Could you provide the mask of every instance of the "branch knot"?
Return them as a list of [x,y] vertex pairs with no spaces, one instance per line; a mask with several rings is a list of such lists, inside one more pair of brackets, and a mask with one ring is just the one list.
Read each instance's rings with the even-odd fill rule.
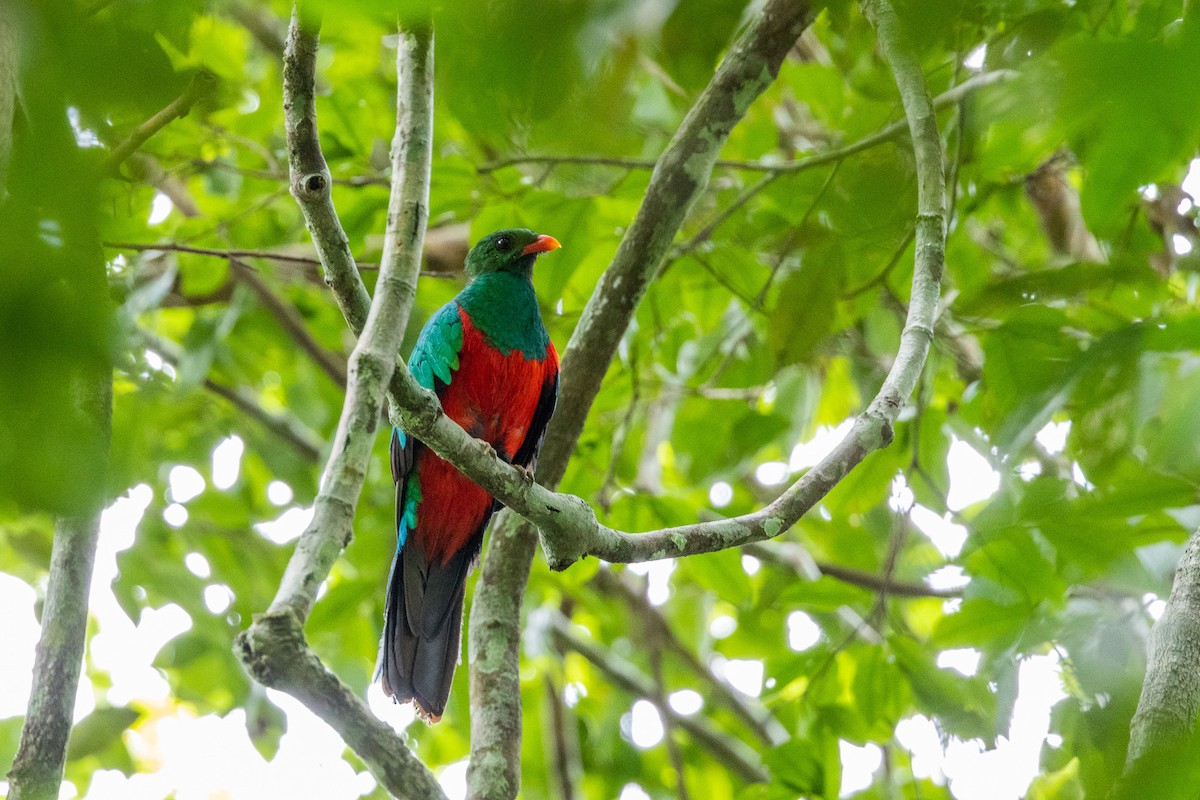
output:
[[293,192],[298,200],[313,200],[322,198],[328,194],[331,183],[331,178],[326,172],[317,172],[299,176],[293,185]]

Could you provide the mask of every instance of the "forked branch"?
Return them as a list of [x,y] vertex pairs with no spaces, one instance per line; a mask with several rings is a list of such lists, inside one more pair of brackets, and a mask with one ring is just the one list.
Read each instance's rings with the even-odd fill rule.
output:
[[350,358],[346,398],[309,527],[302,533],[271,607],[238,637],[236,651],[252,675],[263,684],[290,692],[344,735],[383,786],[396,797],[428,798],[445,796],[431,773],[408,749],[406,744],[322,665],[303,640],[302,626],[332,565],[351,538],[353,518],[380,417],[379,412],[395,363],[412,297],[411,285],[419,268],[428,209],[428,147],[432,126],[432,32],[427,26],[398,36],[399,125],[405,132],[401,145],[413,148],[415,163],[401,156],[393,185],[397,213],[388,220],[390,247],[381,265],[374,301],[370,300],[354,265],[331,200],[329,174],[317,140],[313,94],[317,36],[293,14],[284,66],[287,127],[293,193],[302,209],[326,271],[326,278],[359,339]]

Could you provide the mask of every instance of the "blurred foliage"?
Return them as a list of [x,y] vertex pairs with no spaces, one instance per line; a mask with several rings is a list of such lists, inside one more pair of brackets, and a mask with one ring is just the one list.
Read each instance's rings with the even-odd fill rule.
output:
[[[564,612],[610,654],[674,691],[691,687],[706,699],[699,716],[758,753],[772,782],[750,787],[688,732],[672,731],[693,796],[766,798],[837,796],[840,741],[886,748],[891,771],[858,797],[953,797],[950,788],[914,774],[910,755],[895,739],[897,723],[922,713],[946,736],[992,743],[1009,732],[1019,662],[1030,655],[1057,653],[1067,696],[1053,711],[1057,748],[1046,748],[1030,798],[1104,796],[1119,776],[1144,667],[1149,599],[1165,597],[1180,544],[1200,520],[1200,250],[1195,207],[1178,189],[1200,145],[1200,26],[1177,0],[906,0],[897,4],[936,95],[986,68],[1015,74],[939,112],[954,199],[939,338],[891,448],[872,456],[784,538],[830,563],[917,583],[949,566],[969,578],[962,600],[894,597],[727,552],[680,561],[646,603],[644,569],[612,568],[635,599],[614,592],[590,562],[553,575],[537,560],[526,596],[524,797],[554,797],[552,742],[577,739],[586,797],[615,797],[632,781],[656,798],[675,796],[678,778],[665,742],[642,750],[629,737],[631,697],[594,662],[559,649],[547,619]],[[131,547],[120,552],[113,590],[129,617],[177,603],[193,623],[156,656],[177,704],[199,714],[245,708],[255,743],[270,758],[282,732],[282,717],[231,656],[231,637],[271,600],[289,551],[254,528],[282,512],[267,496],[273,480],[292,487],[291,508],[311,505],[321,465],[264,418],[326,440],[339,417],[342,393],[223,258],[110,244],[170,242],[199,248],[311,252],[303,221],[287,190],[279,68],[287,2],[19,1],[11,5],[22,43],[16,142],[0,224],[0,568],[40,587],[49,553],[48,515],[146,483],[154,496]],[[780,492],[755,472],[865,407],[895,354],[911,277],[914,186],[911,148],[899,138],[818,168],[780,174],[727,214],[762,173],[721,166],[679,237],[684,245],[649,290],[597,400],[562,488],[593,501],[605,522],[638,531],[753,510]],[[531,16],[520,3],[475,1],[435,5],[437,78],[431,225],[456,249],[500,226],[530,226],[565,243],[534,278],[560,352],[643,195],[650,173],[635,166],[492,162],[529,154],[655,158],[695,99],[748,10],[746,2],[555,0]],[[853,142],[902,117],[892,77],[875,54],[873,32],[851,3],[832,2],[730,139],[722,158],[779,163]],[[386,210],[387,153],[394,123],[394,2],[340,0],[324,14],[318,121],[350,247],[363,262],[378,261]],[[379,437],[351,543],[306,628],[310,642],[355,691],[366,692],[378,640],[392,539],[392,485]],[[245,257],[320,346],[344,359],[353,341],[312,264]],[[77,729],[67,774],[83,792],[95,768],[144,769],[121,740],[163,711],[102,704]],[[106,487],[94,471],[98,444],[70,422],[67,376],[76,365],[114,363],[113,469]],[[106,178],[104,156],[205,69],[219,87]],[[408,730],[417,752],[435,769],[467,755],[467,670],[460,669],[445,723]],[[781,725],[784,739],[761,738],[721,697],[711,670],[733,658],[762,663],[762,696],[740,699]],[[998,474],[998,490],[987,499],[952,509],[947,453],[965,442]],[[900,479],[920,505],[968,532],[961,552],[946,555],[888,503]],[[1046,234],[1047,216],[1080,212],[1104,263],[1057,249]],[[185,464],[208,480],[180,527],[166,522],[170,470]],[[1023,176],[1059,158],[1063,203],[1049,210],[1026,197]],[[462,286],[460,277],[423,279],[406,348],[427,316]],[[213,449],[235,433],[246,444],[236,482],[214,489]],[[974,647],[982,656],[973,678],[936,665],[939,650]],[[789,613],[806,611],[822,634],[806,651],[789,647]],[[1049,448],[1036,435],[1049,423],[1070,427],[1063,449]],[[554,728],[546,681],[567,709],[569,736]],[[0,757],[15,748],[16,724],[0,720]],[[230,606],[214,613],[205,593],[226,586]],[[642,621],[661,614],[678,649]],[[102,241],[111,301],[97,287]],[[231,391],[252,401],[256,416],[227,400]],[[187,566],[189,554],[202,555],[212,574]],[[104,673],[88,670],[102,697]]]

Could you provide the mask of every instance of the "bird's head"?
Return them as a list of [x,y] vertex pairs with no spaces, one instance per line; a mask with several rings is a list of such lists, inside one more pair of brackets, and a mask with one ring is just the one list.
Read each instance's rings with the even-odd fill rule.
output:
[[515,228],[497,231],[479,240],[469,252],[465,265],[467,273],[472,279],[491,272],[507,272],[526,277],[531,276],[534,262],[538,254],[557,249],[562,245],[551,236],[538,234],[528,229]]

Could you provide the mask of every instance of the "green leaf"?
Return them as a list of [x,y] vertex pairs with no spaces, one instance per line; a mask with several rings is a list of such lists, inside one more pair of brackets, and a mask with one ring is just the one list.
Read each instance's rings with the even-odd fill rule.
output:
[[106,749],[120,739],[122,733],[136,722],[141,716],[141,712],[127,707],[102,707],[95,709],[86,717],[73,727],[68,745],[67,756],[68,760],[78,760]]
[[1027,800],[1081,800],[1085,797],[1084,789],[1079,777],[1079,758],[1073,758],[1061,769],[1035,777],[1031,783],[1026,795]]

